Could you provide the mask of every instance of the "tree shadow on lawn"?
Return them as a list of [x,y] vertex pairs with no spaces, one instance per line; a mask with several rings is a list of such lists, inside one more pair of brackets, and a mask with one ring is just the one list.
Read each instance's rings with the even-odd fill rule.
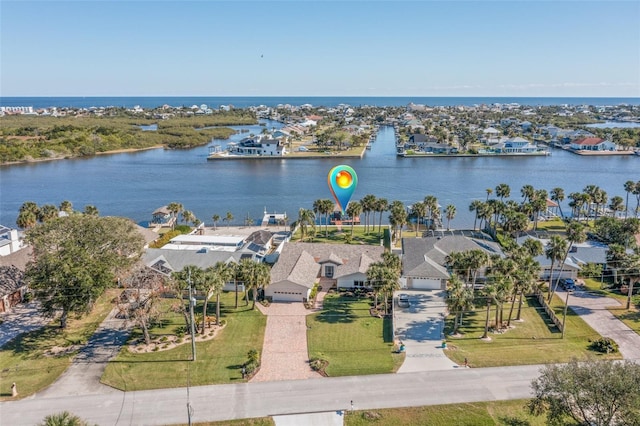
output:
[[352,304],[361,301],[358,299],[340,296],[338,297],[325,298],[323,305],[323,310],[316,317],[316,321],[328,323],[332,324],[337,323],[350,323],[354,322],[356,316],[353,309]]

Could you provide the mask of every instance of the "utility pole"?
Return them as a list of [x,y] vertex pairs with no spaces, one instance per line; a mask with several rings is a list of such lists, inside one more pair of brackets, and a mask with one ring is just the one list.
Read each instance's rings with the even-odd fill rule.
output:
[[188,284],[189,286],[189,297],[190,319],[191,338],[192,352],[192,361],[196,361],[195,333],[195,324],[194,311],[195,299],[192,295],[191,274],[189,270]]
[[573,291],[567,290],[566,292],[566,296],[564,309],[562,327],[561,338],[564,339],[565,335],[565,330],[566,318],[568,306],[568,302],[569,294]]

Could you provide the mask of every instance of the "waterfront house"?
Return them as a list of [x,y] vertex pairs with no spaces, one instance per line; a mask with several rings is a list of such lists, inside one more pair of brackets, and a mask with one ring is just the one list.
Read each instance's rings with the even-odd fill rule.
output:
[[265,296],[271,297],[273,301],[301,301],[308,300],[309,294],[315,282],[321,282],[324,289],[335,287],[347,289],[370,288],[366,273],[371,264],[382,260],[383,246],[310,243],[285,243],[277,262],[271,270],[271,283],[265,290]]
[[286,154],[286,149],[281,139],[274,139],[266,138],[261,135],[242,139],[238,144],[231,143],[227,144],[229,155],[252,156],[282,156]]
[[492,146],[495,152],[510,154],[519,153],[534,153],[538,150],[537,146],[532,144],[527,140],[523,138],[519,137],[513,137],[500,142]]
[[[429,290],[446,289],[446,282],[451,277],[446,262],[447,257],[454,252],[460,252],[477,249],[483,251],[489,255],[505,256],[498,244],[492,241],[479,238],[468,237],[463,235],[446,235],[440,237],[412,238],[402,238],[402,267],[401,284],[403,288]],[[480,270],[478,275],[480,279],[484,278],[484,270]]]
[[617,146],[612,142],[601,138],[593,137],[588,137],[575,140],[570,145],[571,149],[578,151],[617,151]]
[[152,218],[151,225],[159,225],[163,227],[172,227],[176,220],[175,216],[173,216],[172,212],[168,210],[168,206],[165,205],[155,210],[152,214]]
[[24,247],[23,242],[19,235],[17,230],[8,228],[0,225],[0,256],[6,256],[19,250]]

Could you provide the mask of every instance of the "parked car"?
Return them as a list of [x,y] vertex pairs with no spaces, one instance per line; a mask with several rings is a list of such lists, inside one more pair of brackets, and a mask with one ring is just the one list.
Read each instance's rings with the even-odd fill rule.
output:
[[570,278],[565,278],[567,279],[562,279],[560,280],[560,284],[564,289],[568,291],[572,291],[576,288],[574,280]]
[[410,305],[409,299],[407,294],[399,294],[398,297],[398,306],[401,307],[409,307]]

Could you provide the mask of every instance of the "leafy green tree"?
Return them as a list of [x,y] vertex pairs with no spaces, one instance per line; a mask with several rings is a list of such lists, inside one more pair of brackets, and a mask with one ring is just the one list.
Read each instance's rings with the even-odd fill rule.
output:
[[546,413],[548,424],[557,426],[575,423],[582,425],[605,426],[640,426],[640,365],[630,362],[587,361],[583,362],[573,361],[565,365],[546,365],[541,371],[541,376],[532,382],[534,397],[528,404],[529,412],[538,416]]
[[113,285],[117,272],[125,269],[138,260],[142,253],[144,240],[132,221],[123,218],[74,215],[68,217],[58,218],[30,229],[26,235],[27,242],[32,245],[34,259],[27,266],[25,274],[36,299],[40,300],[43,313],[49,316],[55,315],[58,310],[62,311],[60,319],[61,328],[66,328],[68,315],[72,313],[83,314],[90,311],[95,301],[109,286]]

